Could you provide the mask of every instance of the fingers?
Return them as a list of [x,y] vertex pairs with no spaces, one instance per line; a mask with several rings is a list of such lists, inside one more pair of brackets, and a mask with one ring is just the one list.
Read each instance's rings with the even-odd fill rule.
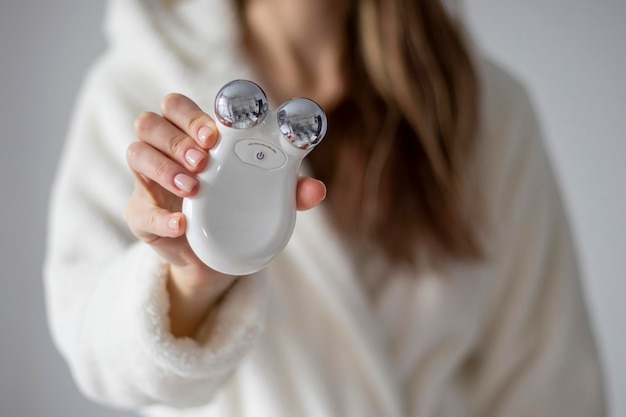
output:
[[127,152],[128,165],[139,175],[157,183],[180,198],[192,195],[198,184],[195,174],[201,171],[206,165],[208,158],[207,150],[215,144],[218,135],[216,127],[211,117],[206,114],[190,99],[179,94],[170,94],[162,100],[162,116],[151,112],[142,113],[135,121],[135,131],[138,141],[130,145]]
[[[192,100],[179,94],[170,94],[161,101],[162,116],[155,113],[144,113],[137,118],[135,125],[135,132],[139,140],[130,145],[127,152],[127,162],[138,178],[146,179],[144,186],[163,190],[173,194],[177,198],[188,197],[194,194],[199,184],[195,175],[205,167],[209,157],[208,150],[216,143],[218,136],[217,128],[212,118],[201,110]],[[148,203],[145,199],[145,194],[138,193],[136,200],[142,203],[133,203],[133,199],[129,202],[128,221],[135,233],[145,241],[155,237],[178,237],[185,228],[180,226],[184,220],[184,216],[170,212],[162,202],[163,198],[154,198]],[[307,210],[318,205],[326,197],[326,187],[322,182],[309,177],[301,177],[298,182],[296,197],[296,206],[298,210]],[[150,209],[138,209],[135,204],[144,204]]]
[[296,193],[296,206],[297,210],[303,211],[311,209],[321,203],[326,196],[326,187],[323,182],[309,177],[301,177],[298,182]]
[[191,100],[179,94],[171,94],[162,100],[162,115],[148,112],[142,114],[135,120],[135,132],[138,140],[130,145],[127,150],[127,162],[137,179],[135,189],[124,211],[124,217],[131,230],[140,239],[152,245],[169,260],[188,259],[192,256],[182,255],[190,251],[183,236],[186,227],[184,215],[180,211],[183,197],[188,197],[194,194],[198,187],[198,180],[195,175],[205,168],[209,156],[208,151],[217,141],[218,131],[211,117],[206,114]]
[[205,166],[208,155],[205,149],[198,145],[195,140],[190,137],[167,120],[155,113],[147,112],[140,115],[135,122],[135,132],[138,139],[142,142],[147,143],[190,171],[194,172],[198,172]]
[[150,205],[141,204],[139,201],[131,199],[126,207],[124,214],[124,218],[132,231],[138,238],[148,243],[152,243],[158,239],[164,237],[174,238],[182,235],[185,230],[185,217],[180,213],[171,213],[165,209]]
[[177,163],[150,145],[141,141],[132,143],[128,148],[127,153],[127,161],[129,166],[134,172],[154,181],[170,192],[180,197],[191,196],[198,186],[198,181],[193,174]]
[[173,93],[166,96],[161,103],[162,116],[176,126],[187,135],[195,140],[202,148],[207,149],[211,148],[215,143],[217,139],[217,128],[213,119],[205,113],[190,99],[180,94]]

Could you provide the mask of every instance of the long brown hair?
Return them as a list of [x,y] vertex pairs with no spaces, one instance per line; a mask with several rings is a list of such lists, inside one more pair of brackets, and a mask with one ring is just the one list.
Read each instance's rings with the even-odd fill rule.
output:
[[477,259],[482,254],[477,234],[479,206],[477,195],[471,196],[467,179],[472,145],[477,134],[479,89],[476,73],[459,25],[446,11],[440,0],[354,0],[346,29],[348,42],[345,59],[347,94],[341,103],[329,113],[328,137],[307,158],[315,176],[328,184],[328,194],[325,206],[342,236],[354,247],[380,249],[387,259],[396,264],[415,264],[422,254],[430,260],[451,257]]

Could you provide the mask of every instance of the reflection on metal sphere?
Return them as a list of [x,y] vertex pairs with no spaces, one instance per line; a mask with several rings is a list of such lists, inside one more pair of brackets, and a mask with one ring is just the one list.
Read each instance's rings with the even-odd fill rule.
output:
[[262,122],[268,111],[268,101],[266,96],[262,89],[256,84],[250,81],[244,80],[234,80],[225,85],[218,93],[215,100],[215,113],[217,118],[223,125],[237,129],[245,129],[253,127]]
[[301,149],[311,149],[321,141],[326,133],[327,125],[327,118],[321,107],[311,100],[303,98],[298,98],[287,101],[279,108],[277,114],[279,128],[284,137],[295,146]]

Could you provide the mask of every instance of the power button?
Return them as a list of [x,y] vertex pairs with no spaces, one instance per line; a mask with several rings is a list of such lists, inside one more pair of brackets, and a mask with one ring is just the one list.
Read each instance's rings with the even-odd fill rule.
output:
[[236,143],[234,149],[235,153],[244,163],[256,166],[263,169],[269,170],[279,168],[285,164],[286,160],[285,154],[277,147],[270,143],[260,140],[250,139],[252,140],[242,140]]

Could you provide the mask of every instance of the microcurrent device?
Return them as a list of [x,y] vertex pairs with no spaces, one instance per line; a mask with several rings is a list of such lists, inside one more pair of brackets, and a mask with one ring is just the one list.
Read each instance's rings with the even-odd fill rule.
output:
[[215,99],[215,118],[220,135],[216,144],[209,152],[209,160],[206,167],[199,175],[199,188],[197,194],[183,200],[183,211],[187,220],[186,236],[191,247],[200,260],[213,269],[226,274],[237,275],[251,274],[265,268],[285,247],[293,232],[296,216],[296,188],[302,159],[323,139],[327,129],[327,118],[320,106],[305,97],[288,100],[274,111],[269,109],[267,96],[257,84],[246,80],[234,80],[222,87]]

